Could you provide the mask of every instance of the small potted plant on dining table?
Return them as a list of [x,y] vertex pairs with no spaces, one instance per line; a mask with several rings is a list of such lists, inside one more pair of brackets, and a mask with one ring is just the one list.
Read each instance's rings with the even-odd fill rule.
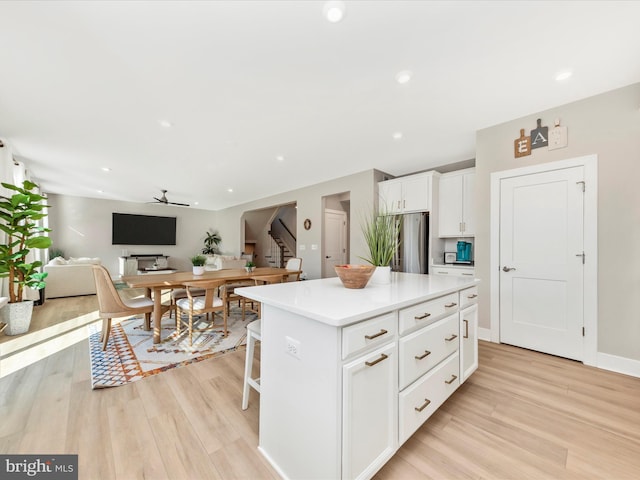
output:
[[256,266],[255,263],[249,260],[250,261],[247,261],[245,265],[245,269],[248,273],[252,273],[254,270]]
[[205,269],[204,264],[205,266],[206,257],[202,255],[196,255],[192,257],[191,256],[191,261],[193,268],[193,274],[196,275],[201,275],[204,273]]

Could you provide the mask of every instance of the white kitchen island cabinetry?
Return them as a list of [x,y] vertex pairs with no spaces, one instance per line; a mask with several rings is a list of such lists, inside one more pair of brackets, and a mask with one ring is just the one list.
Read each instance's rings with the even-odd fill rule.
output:
[[462,382],[460,359],[466,355],[462,348],[473,348],[461,341],[460,292],[475,287],[476,281],[469,278],[393,273],[390,285],[371,285],[359,290],[345,289],[338,278],[241,288],[236,292],[262,303],[261,383],[259,449],[284,479],[333,479],[370,478],[384,465],[400,446],[455,390]]

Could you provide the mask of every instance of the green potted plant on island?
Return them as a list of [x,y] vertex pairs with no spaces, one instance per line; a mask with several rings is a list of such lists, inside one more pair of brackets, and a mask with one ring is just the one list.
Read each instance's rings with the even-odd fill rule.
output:
[[254,262],[249,260],[250,261],[247,261],[245,265],[245,269],[248,273],[252,273],[254,270],[256,266]]
[[0,229],[6,236],[5,242],[0,247],[0,278],[8,278],[9,303],[0,310],[0,321],[6,325],[5,335],[17,335],[27,332],[29,328],[34,304],[34,300],[23,300],[25,286],[38,290],[44,288],[47,274],[38,270],[42,265],[41,261],[27,258],[32,249],[48,249],[52,240],[44,234],[51,230],[38,225],[38,221],[47,216],[44,212],[48,205],[41,202],[46,198],[33,191],[39,186],[26,179],[21,187],[7,183],[2,183],[3,188],[16,192],[9,197],[0,194]]
[[206,257],[202,255],[199,254],[194,256],[190,258],[193,268],[193,274],[196,275],[201,275],[203,274],[205,270],[204,265],[205,265]]
[[402,222],[402,215],[394,214],[377,213],[373,210],[368,217],[364,218],[361,224],[362,231],[369,253],[368,257],[359,257],[367,262],[377,267],[370,281],[373,284],[386,284],[390,283],[391,274],[390,276],[391,269],[390,265],[399,248],[400,244],[399,236]]

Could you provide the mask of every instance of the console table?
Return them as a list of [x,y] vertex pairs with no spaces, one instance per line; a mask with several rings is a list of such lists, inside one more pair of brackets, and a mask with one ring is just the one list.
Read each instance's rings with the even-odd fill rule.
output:
[[168,260],[169,256],[160,254],[138,254],[140,255],[119,256],[119,276],[127,276],[139,274],[158,273],[171,273],[176,270],[168,267]]

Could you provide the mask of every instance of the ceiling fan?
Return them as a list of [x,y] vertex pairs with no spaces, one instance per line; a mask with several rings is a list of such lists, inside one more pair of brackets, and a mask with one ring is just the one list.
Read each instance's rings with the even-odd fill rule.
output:
[[[187,206],[186,207],[191,206],[188,204],[172,202],[168,201],[167,197],[166,196],[167,190],[162,189],[164,190],[161,190],[162,194],[160,198],[154,197],[153,197],[156,202],[157,203],[161,203],[167,205]],[[150,202],[153,203],[155,202]]]

